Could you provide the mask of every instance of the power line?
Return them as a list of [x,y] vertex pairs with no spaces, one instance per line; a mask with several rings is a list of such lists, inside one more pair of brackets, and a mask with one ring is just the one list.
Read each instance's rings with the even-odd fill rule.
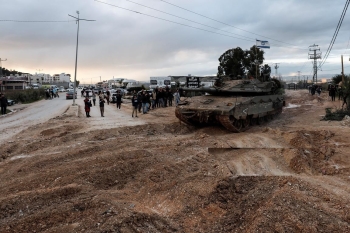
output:
[[[162,18],[155,16],[143,13],[129,9],[122,7],[118,6],[108,3],[97,0],[94,1],[97,2],[117,8],[122,9],[128,11],[146,16],[164,21],[176,24],[187,27],[203,31],[207,32],[224,36],[242,40],[253,42],[256,42],[256,40],[251,38],[252,39],[246,39],[233,36],[208,30],[206,29],[200,28],[185,24]],[[285,47],[289,48],[302,50],[306,50],[307,49],[303,49],[285,46],[274,45],[274,46],[279,47]],[[230,33],[232,32],[227,32]],[[193,22],[195,22],[194,20]],[[210,25],[209,27],[211,27]],[[215,29],[217,29],[216,27]],[[218,30],[220,30],[219,28]],[[247,38],[249,38],[248,36]]]
[[[257,39],[241,35],[218,28],[207,25],[199,22],[182,17],[166,12],[150,7],[130,0],[124,0],[133,3],[137,5],[139,5],[149,9],[163,13],[171,16],[185,20],[191,22],[207,27],[227,33],[241,37],[252,40],[256,41],[255,40]],[[272,43],[270,44],[276,47],[285,47],[290,48],[303,50],[307,50],[308,49],[294,48],[296,47],[283,46],[277,45]]]
[[154,16],[147,14],[132,10],[118,6],[104,2],[98,0],[94,0],[97,2],[114,7],[128,11],[139,14],[164,21],[170,22],[176,24],[191,28],[208,32],[215,34],[216,34],[220,35],[237,39],[239,39],[248,41],[255,42],[255,40],[247,39],[240,38],[224,34],[208,30],[192,26],[188,25],[173,21],[169,20]]
[[0,22],[10,22],[25,23],[50,23],[55,22],[53,23],[66,22],[75,22],[74,20],[58,21],[50,21],[34,20],[6,20],[0,19]]
[[350,0],[347,0],[344,7],[343,11],[337,25],[336,29],[334,33],[331,41],[329,46],[323,59],[319,65],[318,67],[321,68],[323,64],[324,64],[327,59],[329,54],[331,51],[333,46],[336,39],[341,26],[345,15],[350,2]]
[[214,29],[222,31],[228,33],[245,38],[253,40],[255,40],[255,38],[248,37],[244,36],[231,32],[227,31],[214,27],[208,25],[192,20],[182,17],[166,12],[150,7],[136,2],[134,2],[130,0],[124,0],[133,3],[137,5],[139,5],[152,10],[160,12],[171,16],[185,20],[191,22],[204,26]]
[[[342,68],[336,68],[336,69],[323,70],[319,70],[322,72],[325,71],[329,71],[338,70]],[[350,66],[344,66],[344,68],[349,67],[350,67]]]
[[165,3],[181,9],[189,12],[200,16],[211,20],[225,25],[239,30],[253,34],[259,36],[273,40],[279,42],[286,44],[293,45],[291,46],[296,46],[296,45],[285,42],[268,37],[252,32],[234,26],[218,20],[214,19],[202,14],[192,11],[180,6],[176,5],[172,3],[170,3],[164,0],[159,0]]

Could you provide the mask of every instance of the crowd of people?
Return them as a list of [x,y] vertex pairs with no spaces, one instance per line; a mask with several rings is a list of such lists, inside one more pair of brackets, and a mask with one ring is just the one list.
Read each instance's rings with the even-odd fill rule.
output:
[[[336,96],[338,93],[338,100],[344,100],[344,96],[343,89],[339,86],[334,85],[330,84],[329,84],[327,89],[328,93],[328,100],[334,101],[336,100]],[[322,91],[322,86],[318,85],[310,85],[309,88],[309,92],[311,95],[315,95],[317,93],[318,96],[320,96]]]
[[58,88],[51,87],[51,88],[46,89],[45,93],[46,97],[46,100],[52,99],[57,97],[58,98],[59,98],[58,89]]
[[173,101],[175,101],[175,106],[179,105],[180,99],[180,95],[179,90],[176,90],[174,94],[171,89],[167,86],[164,88],[159,88],[157,87],[151,92],[144,90],[139,91],[137,94],[135,90],[132,97],[132,104],[133,108],[132,117],[137,117],[137,112],[141,113],[146,114],[152,109],[159,108],[164,108],[169,106],[173,106]]
[[[134,91],[132,95],[131,101],[133,109],[132,113],[132,117],[138,117],[137,113],[147,114],[150,110],[158,108],[164,108],[169,106],[173,106],[173,101],[176,107],[179,104],[181,95],[181,90],[177,90],[174,92],[167,86],[165,87],[156,87],[153,91],[142,90],[138,92]],[[97,95],[93,90],[91,95],[92,103],[90,99],[90,93],[84,90],[81,92],[83,97],[85,91],[85,97],[84,101],[85,107],[86,117],[91,117],[90,114],[91,107],[96,105],[96,99],[98,95],[99,100],[99,104],[101,115],[101,117],[104,117],[104,106],[106,102],[109,106],[111,99],[110,93],[108,90],[105,92],[99,91]],[[113,95],[112,99],[116,104],[117,109],[121,108],[123,94],[119,90]]]
[[[101,117],[104,117],[104,106],[107,101],[108,106],[109,105],[111,98],[110,94],[111,94],[109,90],[108,90],[104,93],[103,91],[99,91],[98,94],[94,93],[96,92],[92,90],[91,96],[92,100],[92,103],[90,99],[89,91],[82,90],[82,95],[83,97],[85,91],[84,108],[86,113],[86,117],[91,117],[90,115],[90,111],[92,106],[96,106],[96,99],[98,95],[99,100],[98,104],[100,109]],[[122,94],[119,89],[116,93],[115,97],[116,99],[116,105],[117,109],[120,109],[121,108],[122,98]]]

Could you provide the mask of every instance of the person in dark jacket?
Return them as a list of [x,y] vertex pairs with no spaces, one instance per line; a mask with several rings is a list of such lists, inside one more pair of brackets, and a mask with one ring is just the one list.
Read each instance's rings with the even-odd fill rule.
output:
[[331,97],[331,101],[335,101],[336,91],[335,85],[334,87],[333,85],[330,87],[329,94]]
[[120,90],[118,90],[116,96],[116,104],[117,108],[119,108],[120,110],[121,106],[122,98],[122,93],[121,95]]
[[104,117],[104,103],[105,103],[104,99],[100,99],[99,101],[99,105],[101,114],[101,117]]
[[142,91],[137,94],[138,106],[138,111],[141,112],[142,105],[143,93]]
[[85,107],[86,117],[91,117],[89,113],[90,113],[91,102],[90,101],[88,97],[87,96],[84,100]]
[[137,94],[135,92],[132,98],[132,107],[133,105],[132,117],[134,117],[134,113],[135,113],[135,117],[138,117],[137,114],[139,103],[139,99]]
[[1,94],[0,99],[1,111],[1,115],[5,115],[6,113],[6,109],[8,104],[8,100],[7,99],[4,95],[5,94]]

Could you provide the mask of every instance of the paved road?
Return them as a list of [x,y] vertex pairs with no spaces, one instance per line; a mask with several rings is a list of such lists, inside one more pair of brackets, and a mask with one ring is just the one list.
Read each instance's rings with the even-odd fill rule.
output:
[[15,104],[14,106],[10,106],[9,109],[14,110],[18,109],[15,113],[4,116],[0,116],[0,145],[10,138],[18,133],[23,130],[33,125],[45,122],[48,120],[65,112],[69,106],[73,104],[73,100],[66,100],[64,94],[62,93],[59,98],[55,98],[51,100],[42,100],[34,103],[28,104]]
[[[63,92],[59,98],[55,98],[51,100],[43,100],[29,104],[16,104],[8,108],[12,110],[18,110],[15,113],[4,116],[5,117],[0,116],[0,145],[8,140],[15,135],[31,126],[41,123],[43,123],[54,117],[58,116],[64,113],[73,102],[73,100],[66,100]],[[78,93],[78,97],[75,103],[81,106],[82,118],[89,126],[89,130],[114,128],[121,126],[131,126],[145,124],[145,121],[139,118],[132,118],[130,113],[124,109],[118,110],[115,104],[105,105],[105,117],[101,117],[98,105],[91,107],[91,118],[85,118],[84,105],[83,99]]]

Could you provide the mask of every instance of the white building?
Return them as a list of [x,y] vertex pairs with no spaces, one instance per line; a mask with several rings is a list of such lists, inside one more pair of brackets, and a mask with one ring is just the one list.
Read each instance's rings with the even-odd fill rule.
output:
[[69,74],[62,73],[60,74],[55,74],[53,75],[51,80],[47,82],[72,82],[70,81],[71,75]]

